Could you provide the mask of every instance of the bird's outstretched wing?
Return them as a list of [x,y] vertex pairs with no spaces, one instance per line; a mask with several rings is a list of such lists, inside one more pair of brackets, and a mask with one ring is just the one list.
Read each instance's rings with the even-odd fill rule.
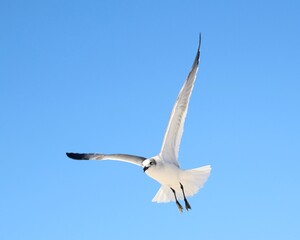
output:
[[69,152],[65,154],[70,158],[77,160],[112,160],[126,162],[134,164],[140,166],[142,166],[142,163],[146,158],[138,156],[131,155],[125,154],[107,154],[87,153],[69,153]]
[[199,39],[199,43],[197,53],[191,69],[185,82],[179,93],[171,114],[166,132],[164,136],[163,142],[161,150],[160,155],[164,161],[172,162],[179,167],[178,156],[179,148],[183,132],[184,124],[188,108],[189,101],[193,88],[198,68],[200,57],[201,34],[200,32]]

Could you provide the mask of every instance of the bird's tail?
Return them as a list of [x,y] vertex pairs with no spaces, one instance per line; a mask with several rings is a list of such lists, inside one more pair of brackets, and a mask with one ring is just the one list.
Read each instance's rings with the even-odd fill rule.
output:
[[[172,186],[176,193],[176,195],[179,200],[183,200],[184,199],[182,191],[180,187],[180,184],[181,183],[183,185],[184,191],[186,196],[192,196],[198,192],[204,185],[204,184],[207,180],[210,174],[211,169],[210,165],[205,166],[188,170],[183,170],[180,176],[180,182],[179,182],[177,187]],[[154,202],[160,203],[165,202],[175,201],[175,198],[173,193],[170,188],[170,186],[162,185],[155,196],[152,200]]]

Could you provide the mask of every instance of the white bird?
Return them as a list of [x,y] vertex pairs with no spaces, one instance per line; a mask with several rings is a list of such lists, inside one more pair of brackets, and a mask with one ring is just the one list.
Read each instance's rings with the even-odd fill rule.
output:
[[157,203],[175,201],[180,213],[184,210],[178,200],[184,200],[186,210],[192,209],[186,198],[188,196],[192,196],[197,193],[207,180],[210,174],[211,169],[210,165],[192,169],[184,170],[180,168],[178,160],[178,153],[189,103],[199,65],[200,57],[201,33],[199,34],[199,42],[196,56],[191,69],[180,91],[172,111],[164,138],[161,150],[159,154],[153,157],[149,158],[125,154],[121,154],[77,153],[66,153],[68,157],[78,160],[113,160],[127,162],[143,167],[144,172],[150,177],[154,179],[162,185],[152,201]]

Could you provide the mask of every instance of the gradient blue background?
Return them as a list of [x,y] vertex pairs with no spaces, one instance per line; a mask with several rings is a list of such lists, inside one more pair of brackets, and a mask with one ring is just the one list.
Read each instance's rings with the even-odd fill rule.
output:
[[[238,239],[300,240],[300,193],[299,188],[300,140],[300,5],[299,1],[233,1],[107,1],[28,1],[2,0],[0,4],[0,105],[1,109],[0,140],[1,157],[0,176],[0,239],[9,240],[86,239]],[[180,159],[183,169],[212,164],[212,173],[204,188],[190,200],[193,210],[180,215],[174,203],[158,204],[150,202],[160,186],[147,176],[136,166],[120,162],[72,161],[65,156],[66,151],[85,152],[126,153],[150,157],[158,154],[173,104],[192,64],[196,52],[200,30],[202,32],[201,63],[191,101],[180,151]]]

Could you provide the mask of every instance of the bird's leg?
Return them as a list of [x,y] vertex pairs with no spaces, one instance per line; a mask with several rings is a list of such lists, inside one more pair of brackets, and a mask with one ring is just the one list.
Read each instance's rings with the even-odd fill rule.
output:
[[180,186],[184,197],[185,207],[187,211],[190,209],[191,209],[191,207],[189,203],[186,198],[183,186],[180,182]]
[[172,188],[170,188],[172,191],[174,195],[176,202],[176,204],[180,212],[184,211],[183,210],[183,209],[182,205],[178,202],[175,190]]

